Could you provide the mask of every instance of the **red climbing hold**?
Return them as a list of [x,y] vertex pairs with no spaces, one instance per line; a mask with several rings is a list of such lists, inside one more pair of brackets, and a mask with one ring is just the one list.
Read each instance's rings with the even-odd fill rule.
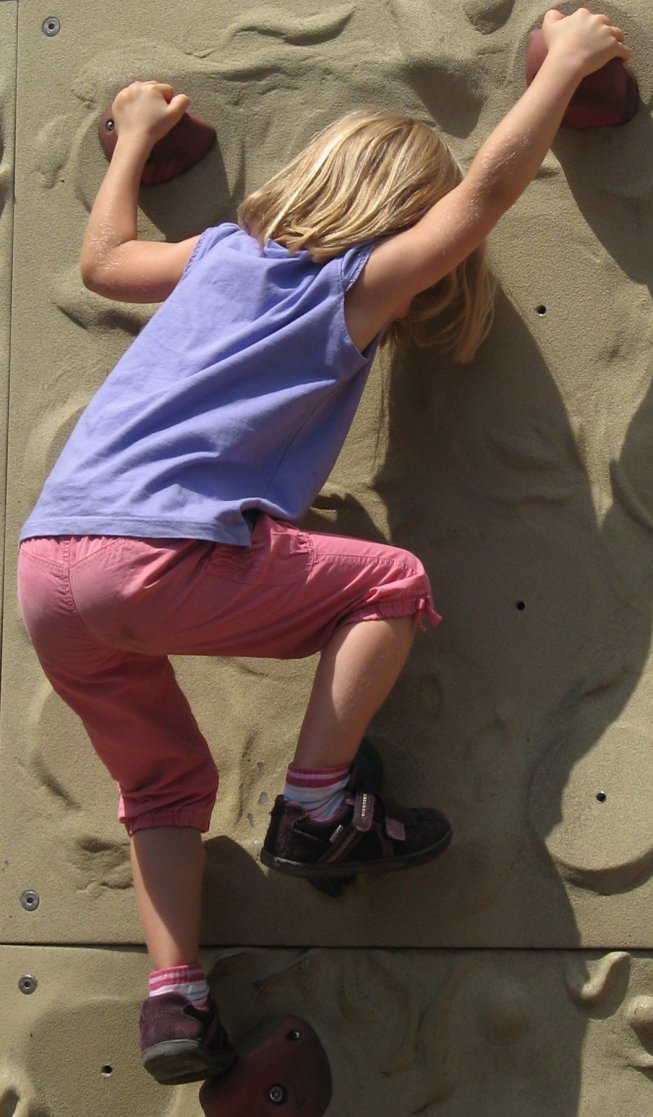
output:
[[322,1117],[329,1103],[331,1095],[331,1076],[326,1054],[316,1033],[306,1021],[296,1017],[288,1017],[282,1021],[268,1037],[241,1056],[238,1062],[222,1076],[205,1082],[200,1090],[200,1102],[206,1117]]
[[[635,115],[639,101],[638,87],[635,79],[620,59],[614,57],[610,62],[581,81],[572,98],[562,121],[563,126],[583,130],[599,127],[619,125],[626,123]],[[547,50],[542,32],[537,30],[530,33],[526,63],[526,83],[530,84],[545,58]]]
[[[166,135],[155,144],[143,171],[141,182],[145,185],[152,185],[165,182],[182,174],[196,164],[209,152],[216,142],[216,131],[208,124],[186,113]],[[107,159],[111,160],[117,139],[112,113],[110,109],[101,118],[98,128],[100,142]]]

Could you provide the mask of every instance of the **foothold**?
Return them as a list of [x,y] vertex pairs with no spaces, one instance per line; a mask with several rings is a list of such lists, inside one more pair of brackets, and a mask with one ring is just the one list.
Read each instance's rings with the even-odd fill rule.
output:
[[21,992],[26,995],[30,995],[35,992],[38,985],[38,981],[34,976],[27,974],[21,976],[18,982],[18,987]]
[[[614,58],[600,69],[584,78],[577,87],[562,120],[562,126],[575,129],[584,130],[600,127],[622,125],[631,120],[637,110],[639,94],[636,80],[620,59]],[[547,50],[543,34],[539,29],[530,33],[529,38],[525,70],[526,84],[530,84],[545,58]]]
[[[154,185],[166,182],[182,174],[200,161],[214,146],[217,138],[215,130],[208,124],[186,113],[171,130],[159,141],[155,144],[143,171],[141,181],[142,185]],[[99,139],[107,160],[111,160],[118,136],[110,108],[101,117],[98,127]]]
[[240,1059],[223,1075],[205,1082],[200,1091],[199,1100],[206,1117],[273,1117],[281,1108],[286,1117],[322,1117],[329,1104],[331,1096],[331,1076],[327,1056],[316,1033],[307,1022],[296,1017],[289,1017],[282,1021],[267,1038],[241,1055]]
[[33,890],[26,890],[21,896],[20,900],[22,908],[29,912],[35,911],[39,907],[40,899],[38,893]]

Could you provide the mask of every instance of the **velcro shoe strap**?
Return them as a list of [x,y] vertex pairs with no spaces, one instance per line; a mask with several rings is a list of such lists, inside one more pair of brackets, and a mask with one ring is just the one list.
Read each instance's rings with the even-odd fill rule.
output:
[[405,842],[406,840],[406,833],[404,824],[400,821],[386,816],[385,821],[385,828],[387,836],[392,840],[396,841]]
[[358,792],[355,797],[352,824],[355,829],[361,832],[367,832],[372,829],[374,818],[374,809],[375,797],[373,793],[367,792]]

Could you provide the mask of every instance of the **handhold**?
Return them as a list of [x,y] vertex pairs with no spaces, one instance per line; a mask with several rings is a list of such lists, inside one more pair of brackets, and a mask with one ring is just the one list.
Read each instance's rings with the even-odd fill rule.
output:
[[[583,130],[599,127],[621,125],[632,119],[637,109],[639,96],[637,82],[620,59],[614,58],[603,67],[583,79],[578,86],[562,119],[562,126]],[[525,71],[526,85],[530,84],[543,62],[547,52],[544,36],[540,30],[530,32]]]
[[[212,148],[216,141],[216,132],[211,126],[187,113],[185,113],[173,128],[160,140],[154,146],[145,166],[141,179],[142,185],[152,185],[166,182],[188,170],[202,159]],[[99,139],[107,160],[111,160],[117,140],[117,134],[110,108],[101,117],[98,127]]]
[[322,1117],[331,1099],[331,1076],[327,1056],[316,1033],[307,1022],[297,1017],[286,1017],[266,1039],[241,1056],[238,1062],[222,1076],[205,1082],[201,1088],[199,1098],[205,1117]]

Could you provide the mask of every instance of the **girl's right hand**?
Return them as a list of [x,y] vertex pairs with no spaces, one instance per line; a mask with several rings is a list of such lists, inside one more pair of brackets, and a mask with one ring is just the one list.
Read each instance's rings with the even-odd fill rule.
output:
[[549,56],[569,62],[578,70],[580,79],[599,69],[615,57],[627,62],[631,54],[624,44],[624,35],[621,29],[611,24],[609,17],[591,12],[585,8],[580,8],[568,16],[555,9],[548,11],[543,19],[542,30]]
[[185,94],[175,94],[172,85],[155,81],[137,81],[122,89],[117,95],[112,104],[112,113],[118,138],[130,135],[144,139],[152,146],[172,129],[182,116],[191,102]]

